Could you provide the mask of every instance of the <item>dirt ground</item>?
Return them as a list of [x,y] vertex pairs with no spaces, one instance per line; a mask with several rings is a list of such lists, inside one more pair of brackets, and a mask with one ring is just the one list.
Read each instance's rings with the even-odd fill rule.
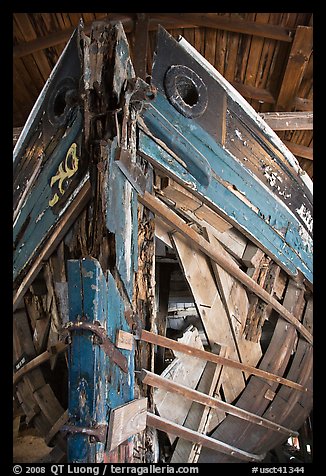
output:
[[20,428],[20,421],[14,418],[13,427],[13,463],[34,463],[48,454],[49,454],[52,448],[48,447],[40,436],[35,428]]

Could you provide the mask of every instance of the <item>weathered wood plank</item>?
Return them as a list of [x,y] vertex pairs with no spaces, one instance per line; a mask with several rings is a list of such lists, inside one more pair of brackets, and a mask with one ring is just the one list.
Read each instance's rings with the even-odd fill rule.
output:
[[172,433],[176,436],[181,437],[192,442],[195,442],[213,450],[228,454],[231,454],[240,459],[246,461],[261,461],[266,455],[258,455],[250,454],[212,438],[189,429],[187,429],[170,421],[157,416],[151,413],[147,413],[147,425],[168,433]]
[[293,154],[300,157],[310,160],[313,160],[313,148],[311,147],[307,147],[307,146],[286,140],[283,140],[284,143]]
[[43,263],[51,254],[63,237],[73,222],[89,200],[91,195],[91,189],[89,181],[86,181],[78,191],[75,198],[63,215],[61,220],[57,227],[53,231],[44,245],[37,255],[32,265],[17,289],[15,290],[13,300],[13,310],[17,309],[28,287],[40,270]]
[[258,295],[261,299],[271,305],[282,317],[293,325],[305,338],[310,344],[313,341],[312,336],[298,320],[282,305],[241,270],[236,265],[232,265],[220,254],[216,252],[215,248],[193,230],[181,219],[159,200],[146,192],[143,197],[139,198],[141,202],[150,208],[154,212],[166,220],[169,225],[174,227],[179,230],[182,235],[186,237],[208,256],[217,263],[225,270],[231,274],[243,284],[251,291]]
[[283,384],[288,386],[306,392],[305,388],[295,383],[260,368],[256,368],[228,358],[225,358],[213,353],[194,348],[176,341],[153,333],[142,329],[139,339],[157,345],[163,346],[170,349],[186,353],[211,362],[240,369],[246,372],[264,379]]
[[[190,409],[184,424],[185,427],[195,430],[203,434],[207,433],[206,429],[209,421],[213,416],[215,427],[219,421],[225,417],[225,413],[209,407],[204,407],[196,402],[193,402]],[[205,368],[200,381],[198,385],[197,390],[208,395],[220,396],[218,392],[217,383],[221,375],[222,366],[208,362]],[[179,438],[171,458],[171,463],[194,462],[196,461],[192,461],[195,454],[200,453],[200,446]],[[223,345],[219,350],[214,348],[219,355],[226,356],[226,349]]]
[[149,43],[148,34],[149,19],[147,13],[136,13],[135,26],[134,54],[133,63],[135,70],[136,75],[141,78],[145,80],[147,73],[146,69],[148,44]]
[[[225,345],[229,348],[229,356],[234,360],[239,360],[239,354],[228,318],[213,276],[206,257],[202,252],[198,251],[179,233],[175,233],[170,236],[176,251],[181,265],[192,292],[197,309],[202,321],[207,338],[210,345],[218,344]],[[223,369],[222,383],[225,396],[227,401],[230,402],[234,400],[244,388],[245,382],[242,373],[234,369]]]
[[15,385],[21,378],[32,370],[36,368],[53,357],[57,353],[63,352],[67,349],[67,345],[59,341],[55,346],[52,346],[44,352],[31,360],[15,373],[13,377],[13,384]]
[[[244,334],[245,324],[249,307],[249,303],[246,291],[243,285],[236,280],[216,263],[212,260],[212,266],[217,282],[219,291],[221,295],[228,317],[232,333],[234,337],[235,343],[239,356],[239,360],[244,363],[255,367],[262,355],[261,347],[259,343],[248,342],[245,338]],[[231,263],[234,264],[234,260],[223,248],[220,244],[215,242],[214,244],[216,249],[222,255]],[[210,243],[214,242],[214,238],[210,233],[207,233],[207,238]]]
[[146,428],[147,408],[147,398],[141,398],[130,402],[115,408],[111,411],[108,430],[107,445],[107,451],[111,451],[132,436],[142,431]]
[[128,350],[132,350],[133,348],[133,344],[134,340],[132,334],[129,333],[120,329],[118,329],[116,335],[116,339],[115,344],[117,348]]
[[225,402],[215,397],[212,397],[170,380],[143,369],[141,373],[141,380],[145,383],[152,386],[176,393],[190,400],[195,401],[203,405],[221,409],[229,414],[250,422],[265,428],[268,428],[273,430],[290,436],[299,434],[295,431],[284,427],[253,413],[247,411],[237,406]]
[[[211,13],[182,13],[182,22],[189,22],[190,24],[204,27],[215,28],[240,33],[276,39],[281,41],[288,42],[292,42],[291,29],[288,29],[280,25],[262,24],[232,17],[227,18],[227,17]],[[155,17],[157,19],[171,19],[180,22],[180,18],[176,14],[166,13],[149,13],[148,15]]]
[[287,64],[277,99],[277,108],[281,108],[281,110],[291,110],[294,100],[298,93],[299,88],[312,51],[313,43],[313,28],[299,25],[296,30]]
[[313,111],[313,100],[311,99],[296,97],[294,100],[294,106],[297,110],[302,111]]
[[162,191],[166,197],[175,202],[177,208],[181,208],[183,210],[193,212],[196,217],[205,222],[222,233],[232,227],[232,225],[205,204],[197,197],[195,196],[187,189],[171,179],[168,179],[162,186]]
[[67,422],[69,417],[68,412],[68,410],[66,410],[58,419],[53,425],[48,433],[44,438],[45,441],[48,446],[49,444],[54,437],[60,430],[63,425]]
[[248,99],[254,99],[264,103],[271,104],[275,104],[275,99],[271,93],[266,89],[260,88],[235,81],[231,81],[232,86],[236,88],[239,93],[243,96]]
[[[296,337],[295,329],[283,320],[279,319],[277,323],[268,347],[259,365],[260,369],[271,371],[279,375],[284,375],[291,355]],[[213,433],[212,436],[222,440],[229,444],[240,446],[247,451],[255,450],[259,451],[261,438],[266,435],[266,430],[250,423],[240,421],[229,414],[221,423]],[[262,416],[270,404],[270,401],[264,397],[267,390],[277,391],[278,387],[277,383],[268,383],[260,380],[253,376],[248,382],[245,390],[240,397],[236,404],[247,410]],[[302,311],[300,302],[304,292],[292,280],[288,285],[284,300],[284,304],[288,310],[299,319]],[[209,451],[204,448],[199,459],[199,463],[204,462],[235,462],[234,458],[226,457],[223,455],[217,457],[213,452]],[[282,414],[280,415],[275,415],[275,419],[282,421]],[[292,422],[291,427],[296,428]]]
[[313,130],[313,112],[309,111],[310,112],[274,112],[260,113],[260,115],[269,126],[274,130]]
[[[194,356],[190,356],[185,354],[181,354],[176,351],[175,353],[176,357],[167,368],[163,371],[162,376],[172,383],[174,381],[192,388],[196,388],[198,382],[205,368],[205,362]],[[154,391],[154,401],[158,414],[164,418],[168,418],[178,424],[183,424],[189,411],[192,402],[184,399],[181,395],[176,395],[168,390],[159,388]],[[193,327],[192,329],[188,330],[180,340],[181,342],[185,342],[192,347],[203,350],[203,346],[197,329]],[[172,444],[175,439],[173,435],[168,435]],[[171,408],[174,407],[173,415],[171,415]]]

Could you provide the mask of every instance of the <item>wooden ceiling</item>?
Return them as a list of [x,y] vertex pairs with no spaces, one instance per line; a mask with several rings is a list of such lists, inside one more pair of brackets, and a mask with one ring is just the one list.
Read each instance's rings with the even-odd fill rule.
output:
[[[183,36],[246,98],[256,111],[260,113],[298,159],[302,168],[313,178],[313,141],[312,118],[313,80],[313,32],[312,13],[114,13],[13,13],[13,80],[14,84],[13,111],[13,126],[16,137],[27,118],[42,88],[72,32],[82,17],[86,33],[90,31],[91,21],[106,19],[114,21],[121,20],[131,45],[142,45],[131,50],[135,62],[139,65],[143,64],[147,74],[151,74],[151,66],[158,23],[166,28],[174,37]],[[283,114],[271,114],[278,111]]]

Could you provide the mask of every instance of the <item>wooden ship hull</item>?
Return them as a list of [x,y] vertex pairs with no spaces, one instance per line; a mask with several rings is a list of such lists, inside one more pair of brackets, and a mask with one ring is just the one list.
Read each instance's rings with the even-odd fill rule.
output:
[[102,462],[242,463],[267,461],[272,451],[293,436],[300,436],[312,409],[312,188],[310,180],[278,137],[231,85],[182,37],[177,41],[160,28],[150,78],[136,76],[122,24],[95,22],[88,38],[81,27],[75,32],[37,102],[16,145],[14,159],[14,398],[27,423],[35,426],[52,449],[47,461]]

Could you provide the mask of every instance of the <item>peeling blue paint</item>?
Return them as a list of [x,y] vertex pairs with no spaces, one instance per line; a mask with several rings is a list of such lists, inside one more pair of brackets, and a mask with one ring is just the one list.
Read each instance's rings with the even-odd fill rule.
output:
[[[158,130],[162,116],[166,117],[164,128],[168,120],[172,123],[174,128],[179,130],[181,134],[191,139],[192,146],[196,148],[207,160],[211,168],[211,181],[206,188],[175,159],[146,134],[140,131],[139,138],[139,152],[154,158],[160,164],[181,181],[190,183],[195,190],[228,216],[232,217],[239,227],[261,244],[290,274],[296,275],[299,269],[311,283],[313,278],[312,250],[303,242],[300,232],[302,226],[286,205],[262,184],[246,166],[237,160],[224,149],[202,128],[189,119],[175,113],[174,109],[162,94],[158,94],[152,106],[148,108],[143,115],[144,121],[153,134]],[[241,193],[258,211],[253,210],[249,205],[232,192],[232,187]]]
[[131,303],[132,297],[134,273],[138,265],[138,256],[137,235],[138,231],[137,210],[137,194],[125,177],[115,162],[115,158],[117,147],[117,142],[115,138],[110,148],[108,145],[109,169],[106,187],[107,191],[106,225],[109,231],[115,234],[117,267],[120,276]]
[[[129,373],[125,373],[107,357],[102,348],[93,342],[93,336],[90,331],[82,330],[72,332],[72,341],[68,356],[69,366],[69,423],[73,425],[90,428],[100,424],[108,424],[111,409],[134,399],[134,352],[121,350],[128,359],[129,367]],[[114,343],[117,330],[121,329],[131,332],[125,319],[123,300],[117,288],[113,276],[109,273],[107,281],[99,264],[96,259],[68,260],[68,277],[69,317],[71,322],[78,322],[84,317],[85,322],[97,323],[106,328],[108,337]],[[104,450],[104,444],[90,441],[90,437],[80,434],[69,434],[68,439],[68,462],[89,463],[101,462]]]
[[[59,215],[54,213],[52,208],[48,204],[54,192],[50,186],[51,177],[55,175],[58,167],[60,163],[64,158],[71,144],[77,141],[82,129],[83,117],[82,113],[78,111],[75,119],[69,131],[60,141],[52,154],[47,158],[39,175],[27,199],[13,228],[13,240],[15,243],[15,248],[13,254],[13,279],[15,280],[18,275],[28,264],[33,257],[36,256],[40,246],[49,234],[54,226],[59,220]],[[24,224],[28,219],[28,223],[26,229]],[[25,231],[22,234],[24,227]],[[19,237],[20,233],[23,236]]]

